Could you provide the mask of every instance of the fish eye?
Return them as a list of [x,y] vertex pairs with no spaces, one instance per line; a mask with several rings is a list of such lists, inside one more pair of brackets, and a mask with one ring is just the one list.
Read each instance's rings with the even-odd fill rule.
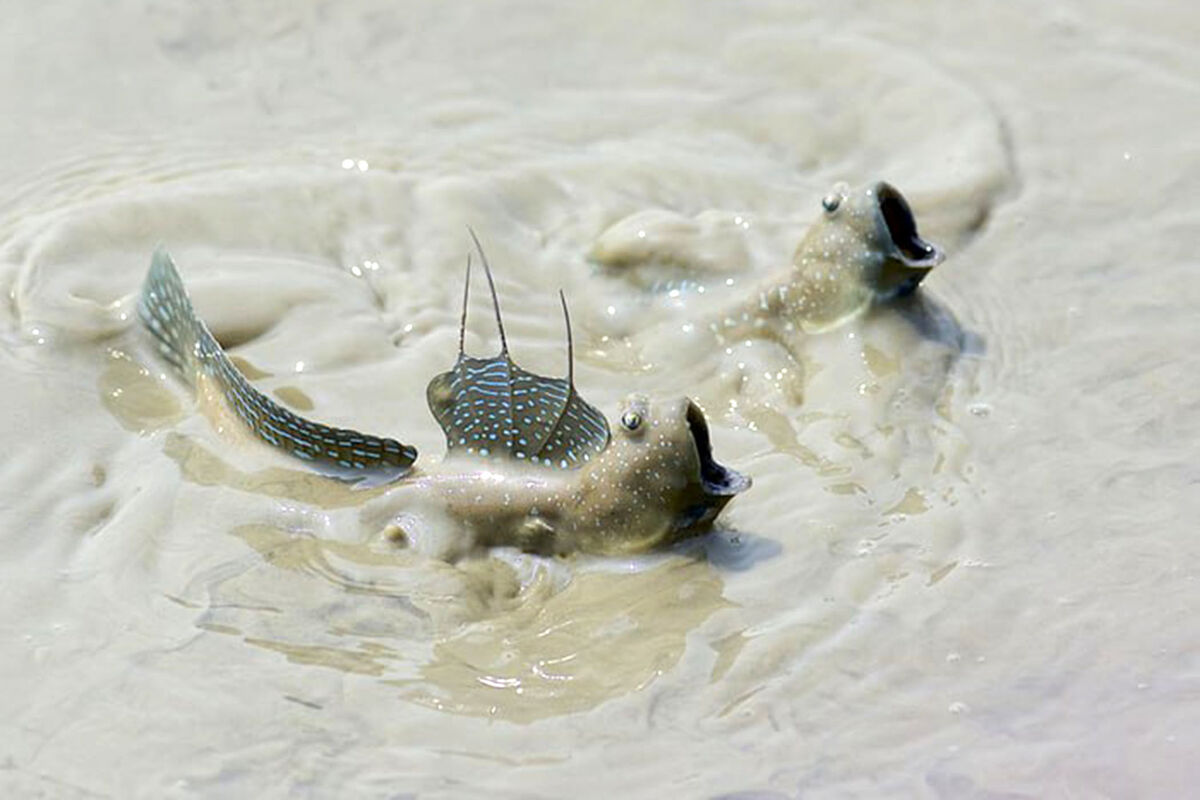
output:
[[642,417],[637,411],[626,411],[621,418],[621,422],[624,427],[630,431],[636,430],[642,424]]
[[825,211],[830,214],[834,213],[840,205],[843,199],[841,194],[835,192],[827,195],[822,199],[822,205]]

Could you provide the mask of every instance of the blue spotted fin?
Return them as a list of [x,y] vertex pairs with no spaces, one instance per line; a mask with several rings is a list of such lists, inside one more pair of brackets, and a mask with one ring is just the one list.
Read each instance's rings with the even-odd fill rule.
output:
[[161,355],[173,364],[193,386],[201,375],[214,380],[228,405],[258,438],[288,454],[304,460],[318,472],[365,487],[387,483],[408,473],[417,455],[417,449],[394,440],[328,426],[302,418],[272,401],[252,386],[231,362],[203,322],[197,318],[174,263],[165,250],[159,248],[154,253],[138,305],[139,317],[156,340]]
[[426,388],[430,409],[446,435],[448,454],[460,453],[487,458],[506,458],[561,469],[577,468],[607,448],[611,434],[605,416],[576,393],[573,382],[573,350],[568,312],[564,298],[560,292],[568,334],[568,374],[566,378],[549,378],[521,369],[510,358],[490,268],[484,256],[483,263],[491,291],[501,342],[501,352],[493,358],[474,358],[466,356],[463,349],[471,264],[468,259],[458,357],[452,369],[435,377]]

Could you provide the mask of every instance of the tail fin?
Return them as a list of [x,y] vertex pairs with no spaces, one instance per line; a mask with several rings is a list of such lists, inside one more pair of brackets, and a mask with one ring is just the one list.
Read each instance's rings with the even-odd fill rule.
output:
[[138,305],[138,313],[147,330],[155,337],[161,355],[178,369],[189,382],[194,382],[198,356],[197,345],[205,326],[196,317],[179,275],[172,260],[164,248],[160,246],[155,250]]
[[252,386],[232,363],[202,321],[196,316],[181,279],[170,256],[161,247],[155,251],[138,306],[139,314],[146,328],[156,340],[160,353],[194,385],[201,374],[214,380],[228,405],[258,438],[284,452],[307,461],[318,472],[366,487],[387,483],[408,473],[417,455],[416,449],[395,440],[363,434],[353,430],[334,428],[302,418],[272,401]]

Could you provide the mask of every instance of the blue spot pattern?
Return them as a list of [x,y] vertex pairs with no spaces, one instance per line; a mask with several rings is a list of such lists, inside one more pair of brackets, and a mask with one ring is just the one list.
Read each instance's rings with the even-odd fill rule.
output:
[[558,469],[576,469],[607,448],[611,436],[607,421],[599,411],[581,398],[567,379],[545,377],[520,369],[505,352],[493,358],[481,359],[461,355],[452,369],[435,377],[427,388],[427,398],[432,412],[446,434],[448,452],[461,452],[486,458],[506,458]]
[[348,429],[336,428],[302,418],[272,401],[252,386],[231,362],[203,322],[197,318],[175,266],[164,250],[155,252],[139,303],[139,315],[147,329],[157,341],[161,355],[193,382],[197,374],[206,374],[216,381],[231,409],[264,442],[308,462],[319,471],[341,479],[355,481],[365,479],[374,484],[396,479],[408,472],[417,455],[416,449],[392,439],[377,437]]

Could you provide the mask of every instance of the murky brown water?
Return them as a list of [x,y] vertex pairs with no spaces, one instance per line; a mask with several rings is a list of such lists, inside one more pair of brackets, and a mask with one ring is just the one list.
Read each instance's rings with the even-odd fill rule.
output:
[[[1187,797],[1200,775],[1190,756],[1200,744],[1197,514],[1200,500],[1195,209],[1200,205],[1200,14],[1184,4],[815,4],[282,3],[166,6],[123,0],[114,4],[40,3],[0,22],[4,89],[0,119],[0,356],[6,383],[0,425],[0,575],[7,599],[0,620],[0,783],[8,796],[703,797]],[[424,405],[424,383],[454,360],[467,224],[478,230],[497,269],[511,347],[531,370],[562,371],[561,285],[573,304],[580,391],[608,413],[629,390],[694,395],[709,413],[718,458],[755,477],[712,536],[648,557],[546,559],[504,551],[451,565],[422,558],[366,533],[368,493],[310,475],[214,427],[132,324],[133,297],[157,242],[172,248],[204,317],[260,387],[290,407],[329,422],[400,436],[436,458],[442,437]],[[791,355],[764,341],[712,348],[701,322],[787,258],[832,182],[882,179],[906,191],[928,236],[950,252],[915,298],[822,336]],[[491,348],[489,315],[472,314],[467,347]]]

